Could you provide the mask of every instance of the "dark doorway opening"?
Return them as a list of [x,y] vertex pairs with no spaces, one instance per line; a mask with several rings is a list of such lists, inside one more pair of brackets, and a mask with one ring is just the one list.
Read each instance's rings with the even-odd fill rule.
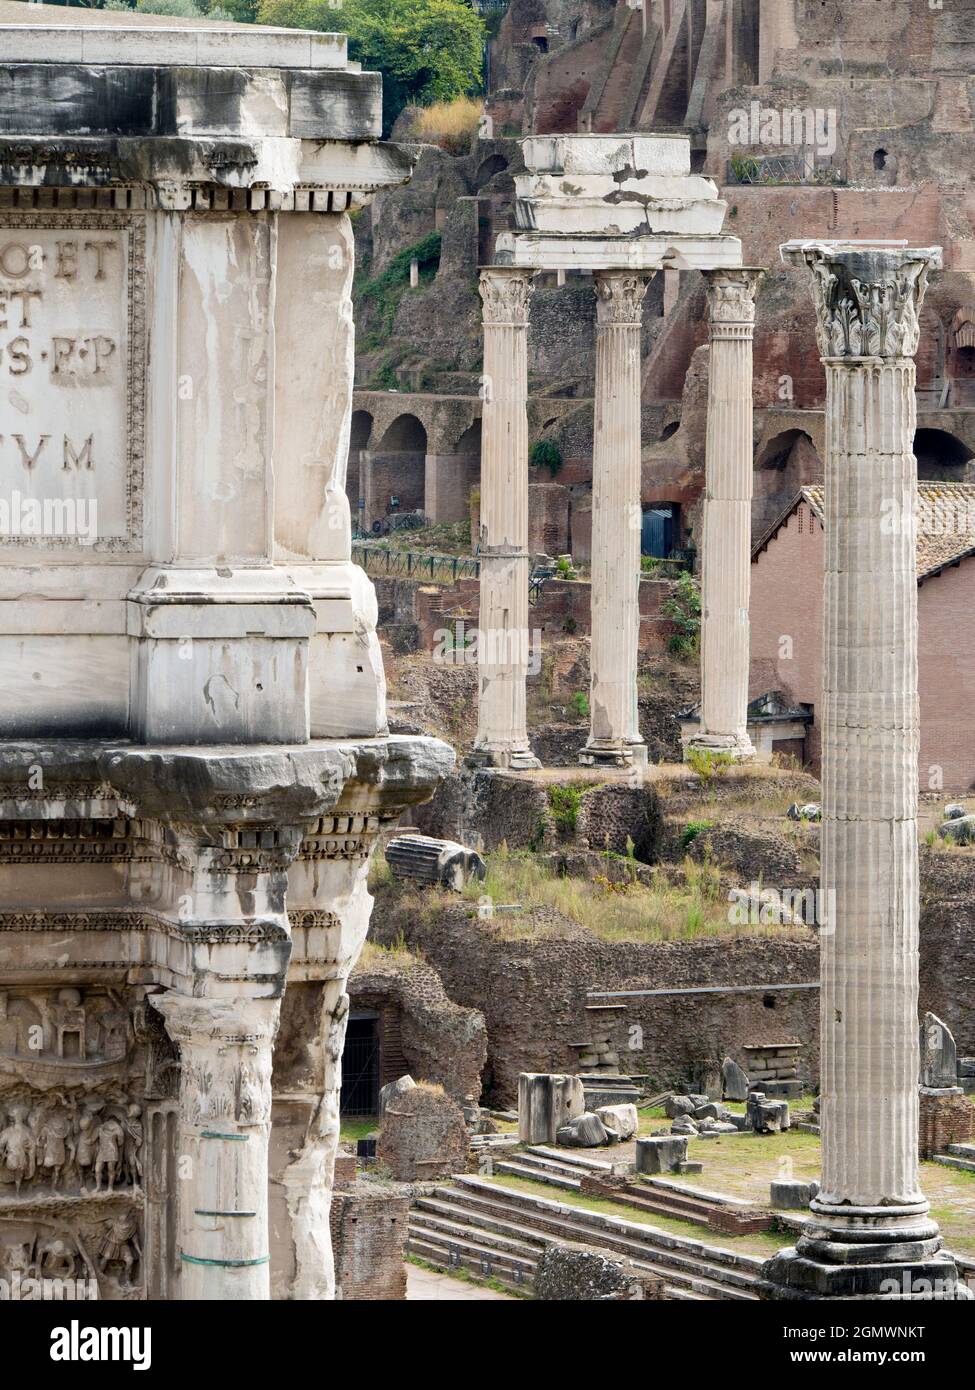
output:
[[664,559],[669,558],[680,542],[679,519],[679,504],[659,503],[644,510],[642,518],[641,553],[647,556]]
[[340,1106],[341,1116],[375,1116],[379,1110],[380,1066],[379,1019],[376,1013],[357,1013],[349,1016],[342,1062],[342,1082]]

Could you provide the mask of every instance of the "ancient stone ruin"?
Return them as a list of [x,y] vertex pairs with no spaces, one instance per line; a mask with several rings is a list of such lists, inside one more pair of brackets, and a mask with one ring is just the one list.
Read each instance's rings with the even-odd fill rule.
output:
[[379,143],[379,79],[347,63],[344,35],[58,27],[0,28],[6,70],[0,101],[0,286],[4,315],[2,422],[5,485],[20,522],[3,536],[0,870],[0,1262],[2,1273],[94,1281],[99,1298],[198,1299],[328,1298],[333,1290],[328,1228],[347,979],[368,927],[366,864],[375,837],[452,764],[450,749],[430,739],[388,736],[372,586],[350,559],[350,520],[343,482],[352,384],[351,210],[410,171],[405,158]]

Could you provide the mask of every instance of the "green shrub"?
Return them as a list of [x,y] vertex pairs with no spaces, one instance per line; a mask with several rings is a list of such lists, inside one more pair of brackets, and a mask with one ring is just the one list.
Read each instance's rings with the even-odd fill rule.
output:
[[553,820],[558,830],[564,834],[574,833],[577,827],[578,815],[584,790],[582,786],[565,785],[550,787],[548,795]]
[[701,598],[699,585],[690,573],[684,572],[676,582],[670,594],[661,606],[661,615],[672,623],[675,629],[668,640],[668,650],[678,657],[690,657],[698,652],[701,620]]
[[403,294],[409,285],[411,261],[417,259],[421,284],[433,280],[439,266],[441,247],[441,233],[435,232],[429,234],[418,242],[399,251],[379,275],[362,281],[356,288],[355,297],[363,308],[369,307],[373,309],[378,324],[371,337],[376,346],[391,335],[396,312]]
[[590,707],[587,695],[582,691],[575,691],[569,702],[569,708],[576,715],[581,718],[588,718],[590,713]]
[[687,850],[690,845],[698,835],[712,828],[714,822],[704,821],[699,822],[690,822],[684,829],[681,834],[680,841],[680,845],[683,850]]
[[553,441],[549,439],[541,439],[535,441],[531,446],[529,453],[529,466],[540,468],[547,468],[553,477],[557,474],[562,465],[563,457],[559,446]]

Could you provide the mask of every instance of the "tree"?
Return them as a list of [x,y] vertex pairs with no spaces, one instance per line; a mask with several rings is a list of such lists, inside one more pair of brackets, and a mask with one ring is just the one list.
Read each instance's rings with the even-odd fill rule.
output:
[[448,101],[480,89],[485,31],[483,22],[467,0],[340,0],[260,0],[256,17],[259,23],[348,33],[350,56],[368,70],[379,70],[383,78],[384,129],[387,133],[404,105]]

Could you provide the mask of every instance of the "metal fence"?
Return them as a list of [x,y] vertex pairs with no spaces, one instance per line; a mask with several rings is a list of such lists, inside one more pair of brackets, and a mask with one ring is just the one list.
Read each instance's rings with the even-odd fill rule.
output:
[[817,163],[811,154],[803,151],[790,155],[751,157],[735,157],[729,160],[727,166],[727,180],[729,184],[784,185],[805,184],[833,186],[845,183],[841,170],[829,163]]
[[444,583],[451,583],[463,578],[478,578],[480,573],[480,562],[473,557],[439,555],[419,552],[395,550],[385,547],[352,544],[352,559],[371,575],[412,578]]

